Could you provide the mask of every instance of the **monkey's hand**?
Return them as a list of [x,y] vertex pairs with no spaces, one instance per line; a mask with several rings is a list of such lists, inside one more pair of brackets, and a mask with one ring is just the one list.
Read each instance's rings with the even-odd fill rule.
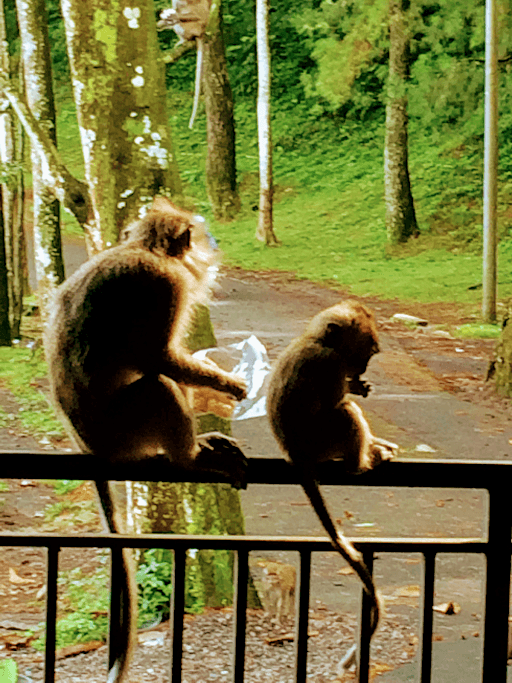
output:
[[238,401],[245,399],[247,396],[247,387],[246,382],[242,379],[233,374],[233,383],[229,386],[229,391]]
[[194,460],[194,465],[198,468],[220,473],[226,476],[233,487],[238,489],[247,487],[247,459],[238,446],[236,440],[219,432],[209,432],[198,436],[197,440],[200,447],[200,450]]
[[349,379],[348,388],[348,392],[354,395],[358,395],[363,397],[367,397],[373,386],[368,382],[364,380],[361,380],[360,376],[355,376]]

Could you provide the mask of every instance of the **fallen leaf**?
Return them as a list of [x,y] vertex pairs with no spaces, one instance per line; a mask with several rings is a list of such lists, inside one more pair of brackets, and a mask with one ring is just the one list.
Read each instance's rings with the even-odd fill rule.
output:
[[443,636],[439,634],[433,634],[432,637],[432,642],[440,642],[444,640]]
[[433,606],[433,610],[442,614],[451,615],[460,613],[461,609],[460,605],[458,603],[450,601],[450,602],[445,603],[435,606]]
[[392,671],[393,667],[388,664],[384,663],[377,663],[370,666],[370,681],[384,673]]
[[352,567],[348,566],[341,568],[337,573],[341,575],[347,576],[353,574],[354,574],[354,570]]
[[477,631],[476,631],[472,633],[472,636],[476,638],[480,636],[479,632]]
[[354,514],[347,510],[345,510],[344,513],[345,517],[350,520],[351,519],[353,519],[354,515]]
[[[270,645],[281,644],[285,642],[291,642],[295,640],[295,635],[292,631],[288,633],[282,634],[278,636],[268,637],[265,638],[265,642]],[[319,635],[319,631],[308,631],[308,637],[315,637]]]
[[400,588],[395,591],[395,595],[402,597],[419,597],[421,594],[421,590],[419,585],[407,585]]
[[62,659],[68,657],[75,656],[79,654],[93,651],[105,645],[104,641],[99,641],[95,640],[87,643],[80,643],[73,645],[61,648],[56,652],[56,659]]
[[436,506],[441,508],[445,506],[445,501],[443,500],[437,500],[436,502]]
[[23,578],[18,575],[13,568],[9,568],[9,581],[14,584],[18,584],[18,585],[30,583],[35,583],[35,580],[27,578]]
[[2,635],[0,638],[0,642],[4,644],[6,650],[10,651],[14,651],[26,648],[30,646],[30,643],[38,638],[38,636],[34,634],[30,635],[20,632],[19,632]]

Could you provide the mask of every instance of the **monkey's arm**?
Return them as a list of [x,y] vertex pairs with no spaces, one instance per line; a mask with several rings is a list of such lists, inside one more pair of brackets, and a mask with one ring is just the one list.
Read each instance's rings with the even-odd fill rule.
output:
[[233,374],[226,372],[214,364],[198,360],[184,350],[178,349],[172,349],[158,369],[160,373],[181,384],[196,386],[207,386],[222,392],[232,394],[238,401],[243,399],[247,396],[246,385],[243,379]]

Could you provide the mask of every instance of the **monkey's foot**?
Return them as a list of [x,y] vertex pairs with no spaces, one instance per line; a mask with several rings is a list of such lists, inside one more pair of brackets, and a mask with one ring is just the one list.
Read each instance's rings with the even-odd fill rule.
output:
[[382,462],[392,459],[398,452],[398,445],[383,439],[373,437],[373,442],[371,447],[371,451],[373,458],[373,468]]
[[226,476],[233,487],[238,489],[247,487],[247,459],[238,446],[236,440],[219,432],[211,432],[199,435],[197,440],[200,447],[200,450],[194,461],[195,466],[202,469],[220,473]]

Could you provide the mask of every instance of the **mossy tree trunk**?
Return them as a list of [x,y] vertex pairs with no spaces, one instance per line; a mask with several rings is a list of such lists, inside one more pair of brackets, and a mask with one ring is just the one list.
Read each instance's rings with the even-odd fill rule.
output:
[[395,244],[406,242],[410,237],[419,235],[411,187],[408,165],[408,125],[407,102],[407,82],[409,78],[409,37],[406,14],[410,0],[390,0],[389,20],[390,34],[388,92],[387,96],[384,165],[386,216],[388,243]]
[[129,0],[68,0],[62,5],[78,120],[84,157],[85,172],[97,231],[92,237],[91,252],[116,243],[121,226],[141,216],[156,193],[179,195],[181,187],[172,148],[166,108],[165,72],[158,49],[154,6],[152,0],[134,3]]
[[219,0],[217,10],[212,13],[204,43],[204,58],[203,75],[207,124],[207,141],[206,182],[208,195],[215,219],[226,220],[232,219],[240,209],[240,201],[237,185],[235,141],[234,109],[233,96],[228,76],[222,25],[222,8]]
[[[56,118],[53,89],[47,14],[45,0],[15,0],[21,41],[21,53],[27,103],[31,113],[54,145],[56,144]],[[35,262],[40,308],[44,318],[52,292],[64,279],[64,266],[62,254],[60,227],[60,210],[59,203],[46,180],[46,172],[44,161],[38,153],[36,148],[32,148],[31,155],[33,195],[33,229]]]

